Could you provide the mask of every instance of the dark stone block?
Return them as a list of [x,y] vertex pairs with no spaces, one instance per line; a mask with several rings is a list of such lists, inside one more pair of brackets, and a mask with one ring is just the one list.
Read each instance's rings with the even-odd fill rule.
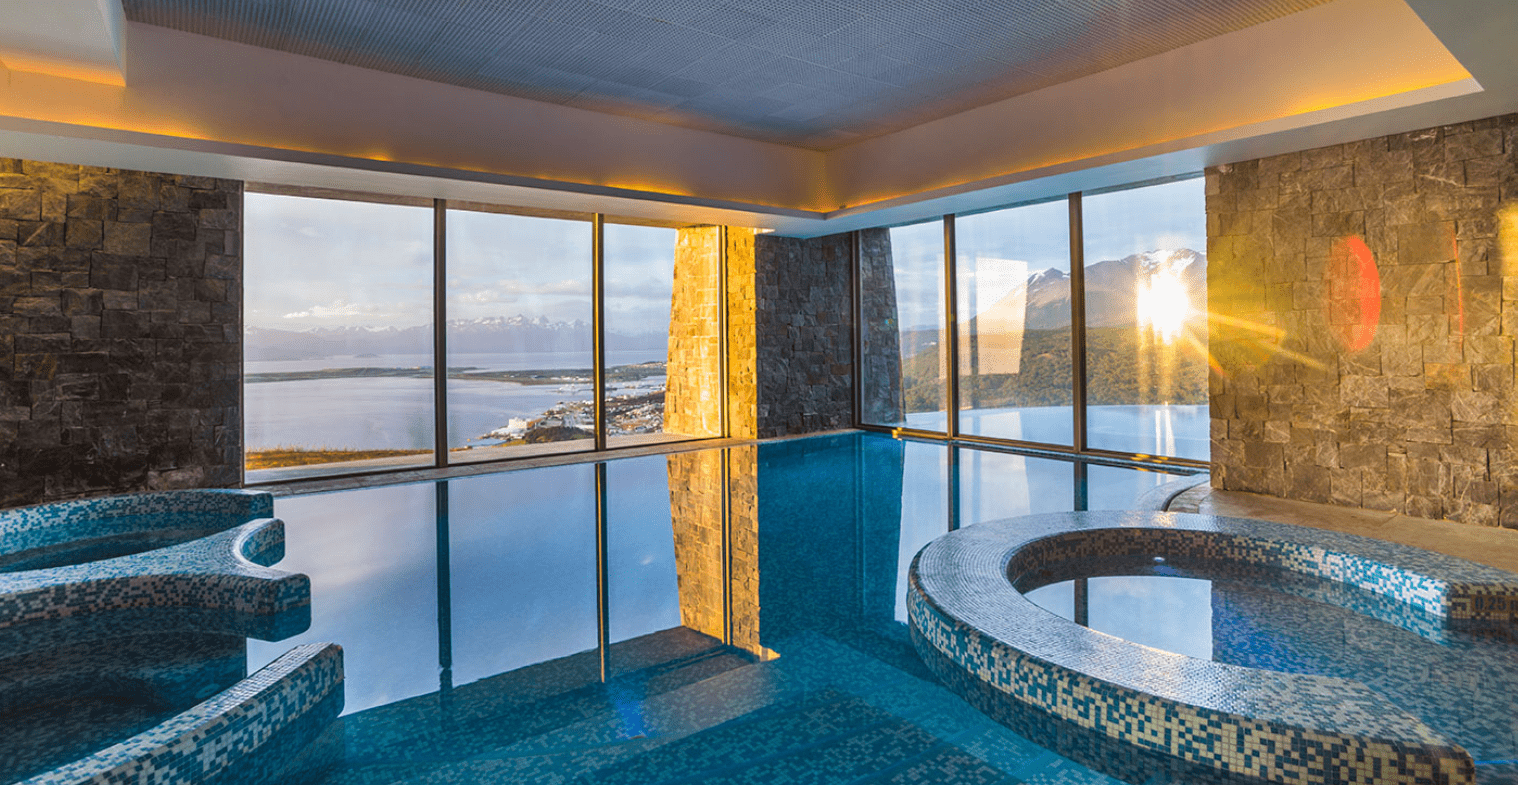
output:
[[17,235],[20,245],[30,247],[53,247],[65,245],[66,231],[66,224],[55,222],[29,221],[17,222]]
[[216,210],[226,209],[230,207],[228,194],[220,191],[202,190],[190,190],[188,197],[188,209],[197,211],[209,209]]
[[99,289],[134,290],[138,287],[138,265],[135,258],[103,253],[98,253],[93,256],[90,270],[91,274],[91,287]]
[[155,242],[174,240],[194,240],[196,235],[196,220],[192,215],[164,212],[155,212],[152,219],[152,235]]
[[102,245],[104,237],[103,222],[92,220],[75,220],[67,222],[65,242],[68,248],[88,250],[99,249]]

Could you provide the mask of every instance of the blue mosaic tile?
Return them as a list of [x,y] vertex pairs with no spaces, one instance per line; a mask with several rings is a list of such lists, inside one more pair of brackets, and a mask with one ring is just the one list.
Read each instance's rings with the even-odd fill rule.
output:
[[[245,679],[247,636],[278,640],[309,627],[309,579],[269,567],[283,556],[283,523],[272,517],[271,495],[230,489],[134,494],[0,511],[0,712],[79,693],[73,717],[89,721],[91,700],[129,699],[114,721],[126,734],[148,722],[151,726],[123,740],[23,781],[29,785],[89,783],[298,783],[334,763],[342,750],[314,742],[327,737],[343,703],[341,650],[334,643],[299,646]],[[165,719],[161,707],[205,700]],[[132,715],[133,706],[160,708]]]
[[914,643],[931,669],[982,707],[1004,705],[1041,715],[1148,754],[1219,774],[1281,782],[1362,781],[1368,776],[1381,783],[1470,782],[1474,776],[1471,755],[1438,732],[1357,681],[1316,675],[1279,673],[1199,660],[1138,645],[1057,619],[1025,599],[1012,584],[1014,577],[1048,564],[1078,558],[1176,554],[1283,569],[1337,581],[1422,610],[1426,615],[1412,626],[1434,635],[1439,625],[1510,624],[1518,576],[1449,557],[1359,537],[1264,522],[1167,513],[1115,512],[1040,515],[962,529],[933,542],[918,555],[911,570],[908,609]]

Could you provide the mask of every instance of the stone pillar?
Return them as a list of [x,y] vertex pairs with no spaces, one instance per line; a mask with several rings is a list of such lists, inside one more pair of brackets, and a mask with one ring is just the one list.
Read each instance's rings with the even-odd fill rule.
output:
[[727,256],[728,338],[727,400],[730,436],[736,438],[756,438],[761,436],[759,417],[758,382],[756,261],[755,234],[751,229],[729,227],[728,231]]
[[241,331],[240,321],[242,183],[235,181],[7,159],[0,160],[0,507],[97,494],[155,489],[235,486],[240,483],[243,446],[240,409]]
[[[854,421],[853,312],[852,235],[845,233],[810,240],[757,234],[750,229],[727,228],[726,264],[728,323],[727,398],[729,434],[736,438],[763,438],[849,428]],[[701,435],[715,433],[715,412],[705,392],[715,397],[713,365],[716,351],[714,302],[704,293],[717,263],[717,228],[682,229],[676,257],[676,292],[672,315],[669,388],[666,399],[666,428],[673,432]],[[895,293],[890,267],[889,236],[885,230],[864,231],[871,288],[865,300],[869,319],[879,319],[881,338],[872,343],[869,404],[889,422],[899,419],[902,406],[899,342],[895,330]]]
[[664,428],[666,432],[692,436],[721,436],[720,413],[720,318],[718,226],[682,228],[678,233],[674,261],[674,287],[671,308]]
[[869,229],[860,231],[860,250],[859,271],[862,294],[860,309],[862,336],[862,356],[858,382],[862,385],[861,400],[861,419],[868,423],[894,423],[902,421],[904,408],[899,326],[889,229]]

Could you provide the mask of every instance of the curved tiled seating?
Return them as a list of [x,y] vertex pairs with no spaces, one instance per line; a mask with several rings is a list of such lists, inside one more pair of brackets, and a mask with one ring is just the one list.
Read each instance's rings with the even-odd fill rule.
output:
[[[310,586],[308,577],[269,568],[284,555],[283,523],[272,516],[271,495],[231,489],[150,493],[74,501],[0,511],[0,659],[8,675],[0,686],[0,707],[16,708],[80,689],[88,699],[96,688],[142,696],[151,702],[183,705],[234,681],[231,686],[137,734],[86,757],[27,779],[27,783],[252,783],[286,779],[294,761],[339,715],[343,702],[341,649],[333,644],[311,644],[295,648],[258,672],[238,680],[246,664],[240,647],[228,647],[245,636],[277,641],[310,627]],[[165,645],[183,639],[182,651]]]
[[20,785],[56,785],[134,783],[173,785],[180,783],[264,783],[277,781],[293,760],[340,714],[343,705],[341,649],[335,644],[300,645],[228,689],[150,729],[79,760],[23,781]]
[[0,511],[0,556],[55,551],[71,542],[102,542],[156,530],[176,532],[184,542],[128,554],[32,570],[0,572],[0,659],[63,638],[100,637],[115,633],[187,629],[277,640],[309,626],[309,578],[266,567],[283,556],[283,523],[272,517],[272,497],[265,493],[225,490],[163,492],[83,500]]
[[1223,777],[1288,782],[1358,781],[1463,783],[1473,781],[1473,761],[1464,750],[1355,680],[1257,670],[1172,654],[1090,630],[1037,607],[1014,589],[1012,576],[1069,558],[1177,554],[1288,569],[1358,586],[1445,618],[1449,624],[1514,622],[1518,617],[1518,576],[1443,555],[1350,535],[1258,521],[1158,512],[1092,512],[1040,515],[972,526],[937,539],[916,556],[911,570],[908,609],[913,641],[926,663],[945,681],[1002,720],[1001,707],[1038,716],[1036,721],[1077,728],[1097,739]]

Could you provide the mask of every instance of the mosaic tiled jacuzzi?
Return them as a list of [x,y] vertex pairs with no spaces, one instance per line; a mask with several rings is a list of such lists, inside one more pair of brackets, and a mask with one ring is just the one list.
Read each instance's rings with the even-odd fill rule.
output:
[[1075,511],[980,524],[948,534],[923,549],[911,567],[908,608],[913,643],[933,673],[977,706],[1013,729],[1069,757],[1128,780],[1324,783],[1504,783],[1518,781],[1518,576],[1455,558],[1357,536],[1258,521],[1172,513]]
[[265,567],[283,556],[283,525],[272,517],[272,498],[264,493],[213,490],[150,493],[49,504],[0,512],[0,782],[23,781],[32,785],[96,782],[213,783],[291,781],[324,753],[315,742],[340,712],[343,701],[341,651],[334,645],[300,645],[246,678],[246,638],[279,640],[304,630],[310,623],[310,591],[307,577]]

